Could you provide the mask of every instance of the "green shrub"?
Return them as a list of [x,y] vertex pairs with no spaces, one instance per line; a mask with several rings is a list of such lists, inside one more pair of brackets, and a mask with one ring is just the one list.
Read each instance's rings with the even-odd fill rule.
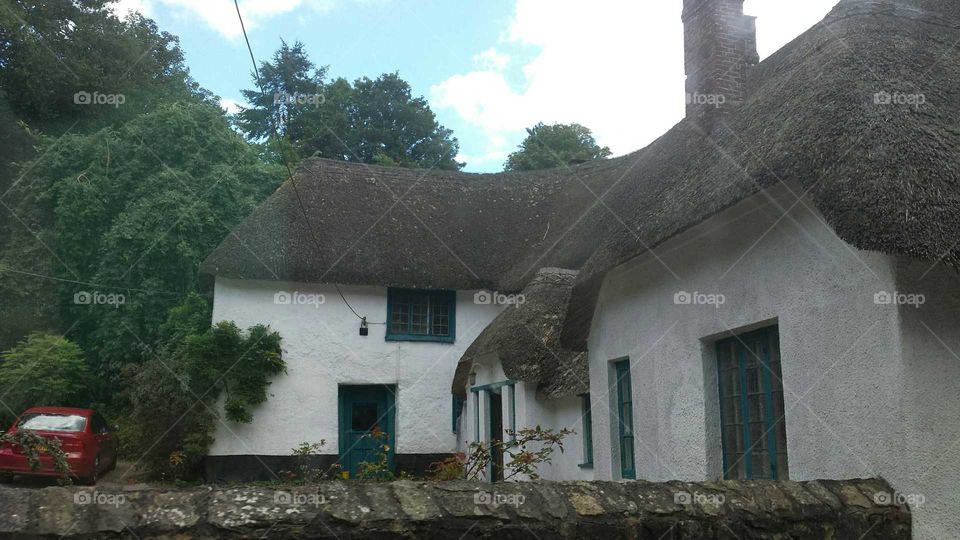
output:
[[[191,479],[199,476],[201,462],[213,441],[214,432],[223,415],[227,421],[249,423],[253,418],[251,408],[266,401],[270,377],[286,372],[286,366],[281,357],[279,334],[260,324],[243,333],[234,323],[223,321],[209,327],[210,307],[204,299],[194,295],[172,311],[161,331],[164,335],[161,346],[151,358],[128,375],[130,381],[126,395],[131,404],[130,424],[132,433],[126,434],[125,443],[140,460],[140,465],[150,477],[171,480]],[[222,396],[224,408],[217,409]]]
[[87,391],[89,376],[82,352],[79,346],[57,335],[38,332],[31,334],[11,349],[3,353],[0,367],[0,399],[4,406],[0,408],[0,420],[5,428],[22,412],[32,406],[72,406],[83,407],[87,405]]

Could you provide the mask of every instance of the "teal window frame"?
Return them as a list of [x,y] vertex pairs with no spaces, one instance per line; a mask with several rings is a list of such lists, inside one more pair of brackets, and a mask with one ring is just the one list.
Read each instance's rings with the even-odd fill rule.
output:
[[632,386],[630,364],[629,358],[613,362],[614,377],[614,395],[616,399],[616,414],[618,426],[618,438],[620,453],[620,465],[621,479],[636,479],[634,428],[634,417],[632,403]]
[[[784,407],[778,327],[773,326],[716,341],[718,379],[718,391],[721,431],[721,449],[724,479],[762,479],[787,480],[789,475]],[[725,412],[727,399],[731,409]]]
[[582,428],[583,460],[579,467],[586,468],[593,468],[593,440],[592,417],[592,406],[589,392],[581,395],[581,406],[582,418],[581,416]]
[[465,403],[465,399],[460,396],[456,394],[452,394],[452,431],[457,434],[458,421],[462,413]]
[[516,434],[517,427],[516,418],[516,383],[512,383],[507,385],[508,389],[509,409],[509,428],[510,432],[509,435],[511,444],[516,444],[517,439]]
[[[445,290],[388,288],[387,314],[385,340],[390,341],[418,341],[451,343],[455,342],[456,304],[456,291]],[[426,297],[428,302],[426,329],[427,334],[419,334],[413,333],[413,307],[410,303],[410,311],[406,313],[407,323],[407,331],[400,332],[394,331],[393,315],[395,302],[404,297],[408,298],[417,297]],[[448,334],[434,334],[434,307],[438,303],[442,303],[448,306]]]

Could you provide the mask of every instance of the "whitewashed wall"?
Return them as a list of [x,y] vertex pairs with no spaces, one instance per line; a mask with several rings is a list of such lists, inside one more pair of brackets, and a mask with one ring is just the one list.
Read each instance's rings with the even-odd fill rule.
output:
[[[332,285],[237,280],[218,278],[215,285],[213,320],[234,320],[242,329],[262,322],[281,333],[284,359],[288,366],[288,374],[276,377],[269,389],[270,399],[253,411],[254,421],[250,424],[225,423],[218,426],[211,455],[290,455],[291,449],[301,442],[326,440],[325,453],[336,454],[338,450],[338,384],[389,384],[397,386],[397,428],[396,453],[405,454],[453,452],[457,442],[451,426],[452,408],[450,386],[456,365],[464,350],[497,314],[502,307],[474,304],[472,291],[459,291],[456,297],[456,343],[385,341],[385,324],[371,324],[368,337],[359,336],[359,321],[342,301]],[[373,323],[387,321],[387,288],[343,286],[342,291],[356,311]],[[273,296],[280,291],[324,296],[323,304],[276,304]]]
[[[575,396],[553,400],[538,398],[536,390],[537,385],[533,383],[517,382],[516,387],[516,424],[518,429],[539,426],[559,432],[562,428],[569,428],[577,432],[564,438],[564,451],[556,450],[552,455],[552,463],[538,466],[538,472],[544,480],[589,480],[593,478],[592,468],[580,467],[585,455],[582,440],[582,420],[580,399]],[[502,382],[508,379],[497,356],[487,355],[475,361],[476,383],[467,385],[468,402],[462,417],[458,443],[459,450],[465,452],[470,442],[476,440],[475,433],[477,395],[469,390],[471,386],[480,386]],[[490,441],[488,410],[485,395],[481,392],[479,413],[481,440]],[[507,429],[510,424],[508,392],[504,391],[503,408],[503,425]]]
[[[632,369],[637,478],[653,480],[721,478],[722,474],[714,340],[726,333],[774,323],[779,324],[790,479],[884,476],[904,495],[926,495],[926,503],[915,508],[917,537],[948,537],[960,531],[960,518],[945,509],[958,507],[960,440],[960,360],[950,350],[960,352],[958,276],[949,272],[933,272],[921,284],[931,290],[925,305],[918,309],[875,304],[876,292],[921,287],[897,275],[920,273],[915,270],[896,272],[893,258],[855,249],[838,238],[806,198],[799,200],[783,187],[755,196],[655,249],[658,259],[646,254],[612,271],[604,281],[589,340],[591,380],[594,409],[595,469],[598,479],[619,477],[619,456],[611,421],[609,387],[611,361],[630,356]],[[724,294],[724,305],[675,305],[674,296],[678,291]],[[938,340],[923,323],[937,329]]]

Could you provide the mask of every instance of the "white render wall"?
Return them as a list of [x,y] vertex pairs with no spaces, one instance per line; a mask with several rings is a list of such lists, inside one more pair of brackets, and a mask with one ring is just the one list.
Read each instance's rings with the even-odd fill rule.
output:
[[[452,405],[450,386],[456,365],[463,352],[502,308],[498,306],[474,304],[472,291],[457,291],[456,343],[385,341],[385,324],[370,324],[368,336],[359,336],[360,321],[342,301],[333,285],[239,280],[216,278],[213,321],[232,320],[243,329],[262,323],[279,332],[288,373],[272,379],[267,402],[253,410],[254,419],[251,424],[219,423],[210,455],[291,455],[291,449],[304,441],[326,440],[325,453],[338,454],[338,384],[387,384],[397,386],[396,454],[440,453],[454,452],[457,441],[451,427]],[[371,323],[383,323],[387,317],[387,288],[341,286],[342,291],[354,309]],[[280,291],[323,295],[323,304],[276,304],[273,296]]]
[[[516,382],[516,429],[539,426],[559,432],[563,427],[576,431],[563,440],[564,451],[555,450],[550,464],[544,464],[538,467],[538,472],[543,480],[593,480],[593,469],[580,467],[585,455],[582,440],[582,419],[580,398],[576,396],[549,400],[537,397],[536,383]],[[471,387],[498,383],[508,380],[496,355],[491,353],[475,361],[476,382],[466,387],[468,401],[461,418],[458,445],[459,451],[467,452],[469,443],[476,440],[475,433],[477,394],[470,391]],[[481,440],[490,441],[488,410],[485,393],[481,392],[479,414]],[[508,393],[505,389],[503,395],[503,425],[506,430],[510,425],[510,414]]]
[[[925,496],[924,504],[914,507],[916,537],[952,537],[960,533],[958,464],[960,457],[960,365],[960,307],[958,274],[937,270],[923,280],[907,283],[903,276],[920,274],[915,268],[900,270],[892,257],[858,250],[839,239],[806,198],[799,201],[783,187],[755,196],[656,248],[657,258],[647,254],[618,267],[606,276],[594,317],[589,343],[591,390],[594,402],[595,471],[598,479],[619,477],[619,457],[610,412],[610,361],[631,358],[637,478],[650,480],[722,478],[716,372],[713,341],[729,332],[779,324],[790,478],[795,480],[884,476],[903,496]],[[880,291],[914,292],[927,290],[927,303],[920,308],[876,305],[873,295]],[[725,295],[723,306],[674,304],[674,295],[681,291]]]

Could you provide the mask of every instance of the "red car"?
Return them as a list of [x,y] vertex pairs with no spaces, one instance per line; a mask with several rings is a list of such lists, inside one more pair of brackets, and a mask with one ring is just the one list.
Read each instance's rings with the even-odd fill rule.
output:
[[[116,466],[118,445],[115,429],[111,428],[99,413],[93,410],[61,407],[33,407],[24,412],[6,433],[14,433],[20,430],[30,430],[43,437],[58,439],[67,458],[71,474],[83,483],[94,484],[101,473],[111,470]],[[0,477],[11,478],[14,474],[50,476],[60,476],[50,456],[41,456],[39,469],[32,470],[22,449],[6,442],[0,450]]]

